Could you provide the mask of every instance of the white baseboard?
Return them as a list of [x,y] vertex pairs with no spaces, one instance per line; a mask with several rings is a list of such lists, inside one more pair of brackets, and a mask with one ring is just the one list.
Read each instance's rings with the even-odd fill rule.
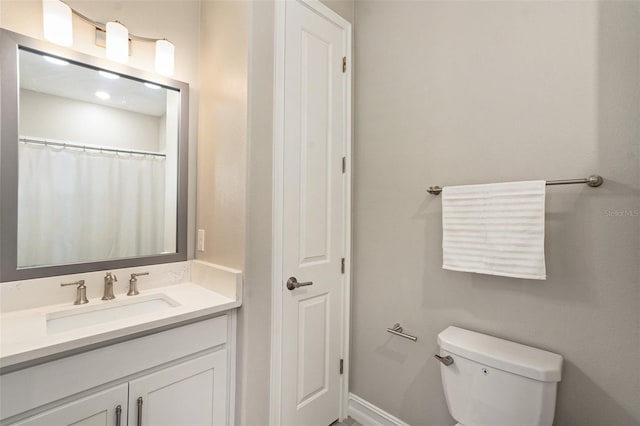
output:
[[352,393],[349,394],[348,409],[348,414],[351,418],[365,426],[410,426],[404,422],[374,405],[357,396]]

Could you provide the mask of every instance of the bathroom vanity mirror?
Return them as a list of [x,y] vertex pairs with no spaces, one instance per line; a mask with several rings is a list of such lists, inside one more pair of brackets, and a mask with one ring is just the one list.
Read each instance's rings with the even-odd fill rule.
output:
[[0,281],[6,281],[157,263],[186,260],[188,84],[68,50],[4,30],[0,30],[1,88],[0,203],[1,268]]

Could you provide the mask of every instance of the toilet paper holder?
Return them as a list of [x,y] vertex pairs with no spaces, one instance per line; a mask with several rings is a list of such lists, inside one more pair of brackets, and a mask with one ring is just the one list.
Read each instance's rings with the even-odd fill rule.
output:
[[387,332],[413,341],[414,342],[418,341],[416,336],[415,336],[404,333],[402,327],[399,323],[395,323],[393,327],[389,328],[387,328]]

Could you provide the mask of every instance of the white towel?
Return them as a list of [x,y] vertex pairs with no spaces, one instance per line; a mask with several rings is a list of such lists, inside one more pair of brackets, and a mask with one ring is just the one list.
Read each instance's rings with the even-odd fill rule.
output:
[[545,181],[518,182],[445,187],[442,194],[443,242],[443,269],[530,279],[546,279],[544,248]]

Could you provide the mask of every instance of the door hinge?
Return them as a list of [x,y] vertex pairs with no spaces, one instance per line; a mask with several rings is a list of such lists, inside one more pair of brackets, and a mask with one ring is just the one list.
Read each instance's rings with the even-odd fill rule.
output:
[[345,173],[346,171],[346,157],[342,157],[342,173]]
[[347,60],[346,55],[344,58],[343,56],[342,65],[342,72],[345,73],[347,68]]
[[341,261],[341,273],[344,274],[345,272],[345,258],[342,258]]
[[342,359],[340,359],[339,373],[342,375],[344,371],[344,360]]

